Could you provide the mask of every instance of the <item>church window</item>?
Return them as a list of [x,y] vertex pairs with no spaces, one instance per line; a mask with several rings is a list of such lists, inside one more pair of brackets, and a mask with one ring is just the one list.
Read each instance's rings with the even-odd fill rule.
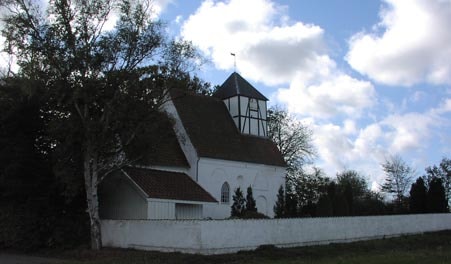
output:
[[230,188],[228,183],[226,182],[222,185],[221,192],[221,203],[229,203],[230,199]]

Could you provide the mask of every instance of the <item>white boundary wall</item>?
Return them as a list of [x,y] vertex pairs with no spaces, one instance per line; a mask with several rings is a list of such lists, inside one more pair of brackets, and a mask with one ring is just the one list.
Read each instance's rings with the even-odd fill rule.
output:
[[427,232],[451,229],[451,214],[425,214],[423,215],[407,215],[323,218],[281,219],[253,220],[102,220],[101,224],[103,245],[108,247],[131,248],[147,250],[172,251],[177,251],[189,253],[212,254],[230,253],[242,250],[252,250],[261,245],[274,245],[280,247],[288,247],[319,244],[325,244],[333,242],[346,242]]

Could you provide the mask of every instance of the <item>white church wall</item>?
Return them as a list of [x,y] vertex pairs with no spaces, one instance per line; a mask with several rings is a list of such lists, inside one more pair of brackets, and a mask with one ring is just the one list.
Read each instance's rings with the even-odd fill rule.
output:
[[99,191],[99,203],[100,217],[104,219],[147,219],[147,205],[146,198],[141,195],[139,190],[129,180],[119,173],[117,173],[104,180],[101,185]]
[[[279,187],[284,184],[285,169],[280,167],[241,162],[230,161],[205,158],[201,158],[199,162],[198,183],[217,200],[220,204],[205,204],[203,214],[203,218],[223,219],[229,217],[232,203],[232,196],[236,188],[240,187],[245,196],[248,185],[253,188],[253,195],[256,200],[260,197],[258,206],[257,207],[258,211],[273,218],[273,207],[276,201],[277,192]],[[221,203],[221,188],[224,182],[228,183],[230,187],[229,203]]]
[[101,220],[102,244],[108,247],[132,248],[148,250],[173,251],[178,251],[190,253],[213,254],[229,253],[254,249],[261,245],[274,245],[280,247],[287,247],[355,241],[444,230],[451,230],[451,214],[425,214],[421,215],[405,215],[383,216],[353,217],[324,218],[284,219],[252,220],[197,220],[173,221],[165,220],[157,221],[135,220]]

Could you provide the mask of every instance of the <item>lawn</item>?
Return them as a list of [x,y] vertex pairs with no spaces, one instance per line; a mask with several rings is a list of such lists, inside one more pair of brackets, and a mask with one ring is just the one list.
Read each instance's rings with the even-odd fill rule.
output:
[[198,264],[209,263],[219,264],[224,263],[233,263],[260,264],[273,263],[277,264],[300,263],[324,264],[329,263],[362,263],[366,264],[381,263],[451,263],[451,231],[440,232],[394,238],[342,244],[335,244],[329,245],[280,249],[269,246],[262,247],[254,251],[240,252],[235,254],[207,256],[173,253],[163,253],[128,250],[106,249],[96,252],[85,250],[76,250],[60,252],[52,257],[58,257],[66,259],[60,263],[69,264],[127,264],[131,263],[142,264],[181,263],[194,263]]

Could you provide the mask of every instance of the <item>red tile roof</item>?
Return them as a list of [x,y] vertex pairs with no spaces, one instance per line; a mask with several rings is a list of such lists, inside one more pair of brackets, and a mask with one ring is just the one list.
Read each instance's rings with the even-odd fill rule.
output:
[[173,129],[173,122],[165,113],[161,113],[158,120],[155,125],[156,127],[152,134],[152,143],[147,150],[147,154],[143,157],[134,163],[141,165],[148,166],[153,166],[157,165],[162,166],[169,166],[182,167],[189,168],[189,165],[176,137],[175,133]]
[[191,141],[196,149],[200,157],[208,157],[212,158],[279,166],[285,167],[286,163],[276,145],[270,139],[254,136],[241,134],[236,127],[224,103],[220,100],[214,97],[194,94],[182,91],[173,91],[172,94],[174,104]]
[[185,173],[173,172],[129,167],[124,169],[128,176],[147,194],[149,198],[192,201],[217,203],[216,199],[193,180]]

